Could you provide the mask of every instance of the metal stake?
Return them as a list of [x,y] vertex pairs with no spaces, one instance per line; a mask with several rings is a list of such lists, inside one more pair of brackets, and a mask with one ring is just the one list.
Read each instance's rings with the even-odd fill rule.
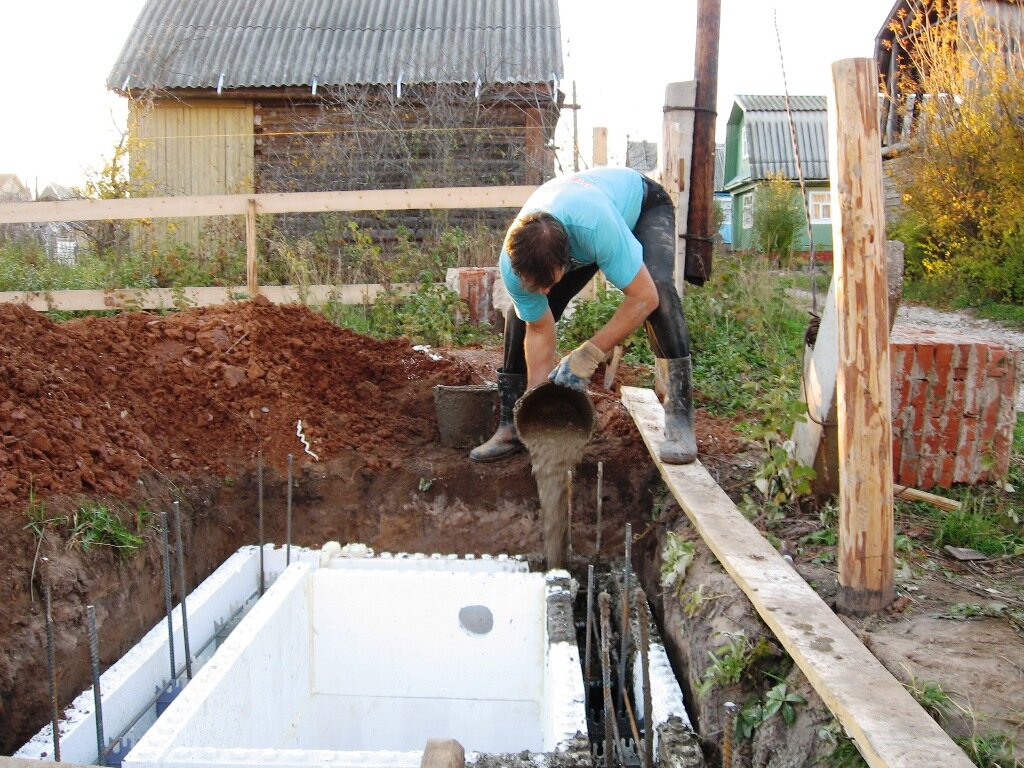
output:
[[257,454],[257,475],[258,497],[258,534],[260,571],[259,576],[259,597],[263,596],[265,589],[264,562],[264,517],[263,494],[263,461],[262,450]]
[[87,605],[86,609],[91,671],[94,696],[94,705],[96,726],[97,752],[98,757],[102,758],[105,746],[103,725],[102,702],[99,662],[99,648],[94,605]]
[[293,456],[290,452],[287,456],[288,473],[287,494],[286,529],[286,568],[290,563],[290,556],[292,529],[292,510],[293,488]]
[[643,708],[644,722],[644,742],[645,768],[654,768],[653,739],[654,720],[649,665],[649,625],[650,619],[649,608],[644,590],[638,586],[634,592],[640,640],[639,638],[641,660]]
[[585,708],[589,708],[591,658],[592,650],[591,635],[593,620],[594,565],[588,565],[587,584],[586,619],[585,642],[585,659],[584,664],[585,686]]
[[601,546],[602,517],[603,497],[603,461],[599,461],[597,467],[597,488],[596,511],[596,533],[595,556],[600,556]]
[[177,676],[174,652],[174,637],[172,613],[171,574],[169,547],[168,521],[166,511],[161,510],[161,530],[163,565],[163,573],[165,600],[168,634],[168,646],[170,665],[170,679],[173,683]]
[[50,588],[48,570],[48,558],[41,558],[43,564],[42,577],[42,585],[45,614],[45,632],[47,647],[46,651],[47,657],[48,677],[51,706],[51,723],[55,762],[61,762],[60,752],[58,688],[55,664],[55,651]]
[[622,623],[618,677],[618,700],[619,710],[622,711],[625,686],[625,679],[628,650],[629,628],[629,606],[631,559],[632,527],[630,523],[626,523],[624,539],[625,543],[625,554],[623,567],[622,590]]
[[192,669],[186,603],[187,584],[184,561],[184,543],[182,535],[180,502],[175,500],[173,504],[175,512],[175,522],[177,546],[177,562],[179,574],[179,595],[187,680],[192,681]]

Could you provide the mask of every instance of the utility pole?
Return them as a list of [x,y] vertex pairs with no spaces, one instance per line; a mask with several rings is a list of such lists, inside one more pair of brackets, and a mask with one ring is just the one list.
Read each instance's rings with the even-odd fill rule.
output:
[[697,31],[694,73],[697,84],[694,114],[693,149],[690,178],[689,206],[686,233],[686,277],[700,285],[710,275],[713,245],[713,206],[715,155],[715,133],[721,6],[720,0],[699,0],[697,14]]

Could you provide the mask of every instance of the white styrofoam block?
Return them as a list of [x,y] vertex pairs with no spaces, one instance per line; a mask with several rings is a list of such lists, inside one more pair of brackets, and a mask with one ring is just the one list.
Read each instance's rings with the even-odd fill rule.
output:
[[297,711],[309,693],[308,590],[313,563],[299,561],[284,572],[228,637],[211,661],[205,665],[124,760],[125,767],[150,768],[157,766],[170,749],[181,746],[260,747],[283,741],[290,718],[281,714]]
[[586,718],[584,685],[582,680],[581,665],[578,647],[575,642],[559,642],[548,645],[545,667],[545,691],[544,702],[546,710],[544,721],[545,732],[541,752],[564,751],[577,734],[587,735],[588,730]]
[[[544,621],[544,584],[543,575],[420,571],[350,571],[329,569],[314,573],[314,613],[316,625],[313,662],[317,693],[395,697],[526,700],[535,701],[540,699],[546,629]],[[493,628],[486,634],[475,634],[460,626],[459,610],[474,605],[487,606],[493,617]]]
[[[158,690],[168,682],[170,673],[166,619],[162,619],[142,639],[100,677],[105,735],[108,739],[115,737],[137,717]],[[258,582],[258,548],[245,546],[235,553],[187,597],[190,649],[194,654],[215,635],[219,627],[241,609],[254,593]],[[67,762],[88,764],[97,761],[97,750],[93,692],[91,686],[73,701],[60,725],[62,759]],[[14,755],[30,759],[42,759],[52,752],[52,728],[48,724]],[[182,671],[185,662],[180,605],[172,611],[176,667]],[[97,631],[102,649],[103,631],[101,625]]]

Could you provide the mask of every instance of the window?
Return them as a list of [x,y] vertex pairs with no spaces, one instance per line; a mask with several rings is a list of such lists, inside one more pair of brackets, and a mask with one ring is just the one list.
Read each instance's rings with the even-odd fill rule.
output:
[[811,223],[814,224],[825,224],[831,222],[831,195],[829,191],[810,191],[808,195]]
[[754,195],[752,191],[743,195],[742,200],[742,223],[743,229],[753,229],[753,223]]

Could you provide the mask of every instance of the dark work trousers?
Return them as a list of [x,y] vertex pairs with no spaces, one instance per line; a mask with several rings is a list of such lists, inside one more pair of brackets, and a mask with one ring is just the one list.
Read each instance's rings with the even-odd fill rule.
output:
[[[659,295],[659,307],[644,321],[648,337],[656,357],[674,359],[689,356],[689,340],[688,329],[674,279],[676,231],[675,210],[670,197],[660,184],[644,177],[645,189],[641,212],[633,233],[643,247],[643,262],[652,276]],[[505,321],[503,373],[524,375],[527,371],[524,346],[526,326],[511,307]],[[568,272],[551,289],[547,297],[554,319],[558,321],[569,301],[584,288],[597,271],[597,265],[587,265]]]

